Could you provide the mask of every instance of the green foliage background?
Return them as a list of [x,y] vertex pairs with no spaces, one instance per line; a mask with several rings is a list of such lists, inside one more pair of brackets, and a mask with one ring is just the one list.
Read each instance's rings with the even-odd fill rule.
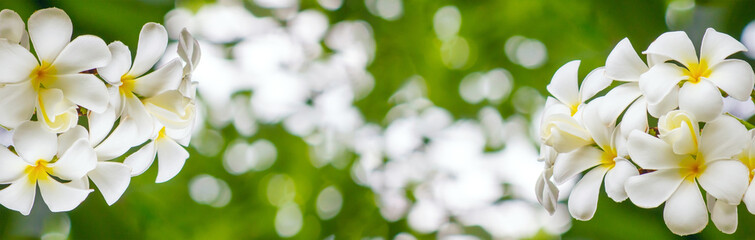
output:
[[[451,111],[456,118],[474,118],[483,104],[471,105],[464,102],[458,92],[459,81],[468,73],[501,67],[510,71],[515,78],[515,87],[532,86],[546,96],[545,86],[558,67],[572,59],[582,59],[581,76],[602,65],[613,46],[624,37],[629,37],[637,50],[644,49],[655,37],[668,30],[665,23],[666,1],[542,0],[404,0],[404,16],[395,21],[386,21],[367,12],[363,0],[346,0],[344,6],[333,12],[321,9],[314,0],[303,0],[301,9],[318,9],[328,14],[331,24],[343,20],[363,19],[373,27],[377,48],[375,60],[369,69],[376,79],[376,86],[370,95],[357,103],[368,121],[380,124],[390,106],[386,99],[409,77],[416,74],[424,76],[429,88],[429,98],[438,105]],[[275,207],[268,202],[266,196],[267,179],[274,173],[284,173],[293,178],[296,185],[296,201],[304,214],[304,226],[295,239],[321,239],[334,234],[338,240],[377,236],[392,239],[398,232],[412,232],[404,220],[392,223],[385,221],[378,211],[371,190],[354,184],[349,169],[337,169],[329,165],[318,170],[310,164],[307,145],[300,139],[287,133],[279,126],[262,125],[258,133],[248,141],[264,138],[273,142],[278,150],[278,159],[273,167],[263,172],[250,172],[237,176],[229,174],[223,169],[221,156],[207,157],[190,148],[192,156],[178,176],[167,183],[155,184],[156,167],[133,179],[129,188],[120,200],[112,206],[107,206],[99,193],[94,193],[80,206],[69,214],[72,225],[70,239],[271,239],[278,238],[274,228]],[[25,20],[34,10],[54,6],[64,9],[72,18],[76,35],[91,34],[100,36],[107,42],[120,40],[135,50],[141,25],[150,21],[163,23],[164,14],[177,5],[172,0],[1,0],[0,7],[16,10]],[[678,239],[663,224],[662,209],[641,209],[628,202],[615,203],[602,194],[596,216],[589,222],[574,221],[572,229],[564,235],[563,239]],[[432,18],[438,8],[455,4],[463,14],[460,34],[470,42],[472,60],[463,70],[450,70],[443,65],[440,55],[440,42],[433,31]],[[697,1],[697,7],[715,9],[717,16],[711,22],[695,23],[713,27],[738,39],[744,26],[755,18],[752,1]],[[25,217],[16,212],[0,207],[0,239],[34,239],[50,215],[42,205],[36,205],[31,216]],[[222,209],[195,203],[188,195],[188,183],[191,178],[203,172],[225,180],[233,192],[232,201]],[[507,38],[518,35],[540,40],[547,46],[548,60],[541,68],[530,70],[508,61],[502,49]],[[344,203],[339,216],[324,222],[317,217],[314,200],[318,192],[330,185],[336,185],[344,195]],[[686,239],[747,239],[755,235],[755,216],[751,215],[741,205],[738,231],[733,235],[722,234],[710,223],[704,232]],[[230,127],[221,131],[225,144],[240,136]],[[505,117],[515,112],[509,102],[496,106]],[[186,0],[177,4],[194,8],[209,0]],[[269,14],[263,9],[249,7],[258,15]],[[471,228],[483,239],[489,238],[482,230]],[[690,35],[698,44],[703,31]],[[414,234],[422,239],[434,236]]]

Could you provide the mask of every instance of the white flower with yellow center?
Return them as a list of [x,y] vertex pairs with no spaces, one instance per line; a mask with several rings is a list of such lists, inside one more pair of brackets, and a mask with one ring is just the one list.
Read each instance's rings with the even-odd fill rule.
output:
[[703,38],[701,47],[700,58],[698,58],[693,44],[686,33],[680,31],[664,33],[653,42],[644,53],[648,55],[648,61],[654,64],[650,70],[640,76],[639,86],[651,106],[659,104],[670,94],[674,94],[678,91],[677,101],[680,109],[693,113],[700,121],[705,122],[712,120],[722,113],[723,105],[723,99],[721,91],[738,100],[747,101],[755,83],[755,75],[747,62],[741,60],[725,58],[735,53],[748,50],[739,42],[730,36],[708,28]]
[[[732,204],[717,200],[715,197],[709,196],[708,201],[708,207],[711,214],[711,218],[716,227],[724,233],[730,234],[736,231],[738,222],[738,214],[737,207],[740,203]],[[741,153],[736,156],[736,159],[742,162],[748,168],[749,174],[749,185],[744,195],[742,200],[750,213],[755,214],[755,184],[752,184],[753,177],[755,176],[755,130],[748,130],[748,139]]]
[[62,10],[55,8],[48,8],[36,12],[29,17],[28,26],[29,36],[36,52],[37,58],[28,50],[17,43],[6,40],[0,40],[0,83],[6,85],[0,88],[0,109],[3,113],[0,117],[0,125],[11,128],[15,128],[25,121],[29,120],[36,110],[37,118],[48,130],[59,133],[66,131],[77,124],[76,104],[95,112],[104,112],[108,102],[107,91],[104,84],[93,74],[86,74],[82,72],[106,65],[110,60],[111,56],[104,42],[98,37],[87,35],[79,36],[71,42],[72,26],[70,18]]
[[596,69],[589,73],[582,83],[578,90],[578,70],[580,61],[576,60],[567,63],[556,71],[547,89],[555,98],[548,97],[541,119],[540,138],[543,143],[554,148],[558,152],[563,153],[572,151],[578,148],[593,143],[588,133],[581,124],[581,109],[585,102],[594,96],[610,84],[611,80],[604,77],[603,68]]
[[[110,84],[109,91],[111,95],[110,100],[110,108],[102,114],[94,113],[89,116],[92,132],[101,134],[92,135],[92,142],[103,141],[96,147],[98,155],[101,159],[111,159],[122,155],[129,149],[146,141],[154,131],[153,121],[141,100],[153,97],[166,91],[178,89],[182,75],[182,66],[179,59],[174,59],[151,73],[147,73],[164,54],[168,39],[166,31],[162,25],[155,23],[146,23],[141,31],[136,55],[132,65],[131,53],[128,47],[117,41],[112,43],[108,46],[114,59],[107,66],[97,69],[99,74]],[[107,139],[102,140],[108,132],[99,129],[110,129],[113,124],[119,116],[120,122]]]
[[625,200],[627,195],[624,189],[625,179],[640,174],[633,164],[626,159],[627,154],[624,145],[625,141],[621,136],[617,128],[610,124],[605,124],[599,119],[597,110],[603,99],[598,98],[585,106],[583,120],[587,129],[591,134],[597,146],[586,146],[565,154],[560,154],[553,167],[553,175],[556,183],[561,184],[580,173],[587,171],[580,181],[573,188],[569,197],[568,210],[574,218],[585,221],[592,218],[596,210],[601,185],[605,178],[605,189],[609,197],[618,202]]
[[191,81],[191,74],[194,68],[198,64],[200,57],[199,45],[185,29],[179,39],[178,54],[185,63],[183,75],[180,86],[177,90],[169,90],[152,97],[143,99],[142,101],[146,109],[154,119],[154,129],[160,129],[152,137],[150,142],[125,159],[124,163],[132,168],[131,175],[136,176],[142,174],[151,166],[155,158],[158,157],[158,174],[156,182],[160,183],[169,180],[178,174],[182,168],[190,154],[181,146],[188,146],[196,119],[196,108],[195,101],[196,83]]
[[[96,155],[86,139],[78,139],[70,137],[68,132],[62,134],[58,137],[55,133],[47,131],[40,122],[25,122],[16,129],[13,136],[13,141],[15,153],[4,147],[0,148],[0,177],[0,182],[11,184],[6,188],[0,191],[0,204],[10,209],[18,211],[25,215],[29,214],[33,205],[38,185],[43,199],[51,211],[56,212],[72,210],[84,200],[92,190],[79,188],[75,185],[66,182],[79,180],[95,167],[96,161]],[[80,126],[76,126],[81,131],[86,131]]]
[[[639,131],[632,132],[627,143],[629,154],[634,162],[642,168],[656,171],[628,178],[625,188],[630,200],[637,206],[645,208],[654,208],[665,202],[664,213],[665,223],[672,232],[679,235],[687,235],[699,232],[708,224],[708,211],[697,183],[708,193],[720,201],[730,204],[738,204],[747,189],[748,179],[747,167],[739,161],[733,160],[742,150],[747,139],[744,126],[732,117],[723,115],[706,124],[699,134],[688,134],[681,131],[694,131],[693,128],[674,127],[670,129],[679,129],[680,133],[666,133],[672,136],[695,137],[694,146],[675,147],[686,140],[673,137],[671,143]],[[682,113],[675,116],[667,116],[666,119],[685,119]],[[688,121],[678,121],[683,127]],[[685,153],[678,155],[674,150]],[[694,116],[690,112],[685,115]],[[666,122],[677,122],[672,120]]]

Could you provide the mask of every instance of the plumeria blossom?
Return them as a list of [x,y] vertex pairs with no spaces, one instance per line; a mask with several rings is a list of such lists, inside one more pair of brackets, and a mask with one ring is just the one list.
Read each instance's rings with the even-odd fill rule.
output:
[[[627,143],[630,156],[634,162],[644,169],[652,169],[657,171],[629,178],[626,183],[626,191],[630,199],[635,205],[646,208],[655,208],[665,201],[664,220],[671,231],[679,235],[694,234],[704,229],[708,222],[708,211],[697,183],[708,193],[720,201],[730,204],[739,204],[747,188],[749,174],[747,167],[739,161],[735,160],[735,156],[741,152],[747,140],[745,127],[735,119],[728,116],[721,116],[706,124],[699,134],[695,132],[695,127],[688,125],[689,117],[681,117],[681,121],[670,121],[681,130],[678,134],[672,133],[672,143],[638,131],[632,132]],[[689,112],[677,115],[695,116]],[[672,118],[676,112],[670,112],[668,118]],[[690,137],[692,145],[688,144],[686,137]]]
[[[711,219],[718,229],[725,233],[730,234],[736,231],[738,223],[738,214],[737,207],[739,203],[734,204],[728,203],[724,201],[720,201],[708,193],[707,203],[708,201],[708,209],[711,215]],[[755,176],[755,130],[749,130],[747,133],[747,140],[741,152],[736,157],[736,159],[742,162],[747,167],[749,175],[749,184],[742,200],[750,213],[755,214],[755,184],[752,184],[753,176]]]
[[[699,58],[691,41],[684,32],[671,32],[661,35],[643,52],[647,57],[647,63],[639,56],[628,39],[621,40],[607,57],[605,67],[593,71],[601,70],[605,79],[597,82],[620,81],[603,96],[584,95],[576,90],[576,82],[565,84],[555,75],[548,89],[554,97],[547,100],[542,115],[540,160],[544,162],[544,168],[535,187],[538,200],[552,215],[558,202],[558,184],[585,172],[569,196],[568,210],[575,219],[589,220],[594,214],[601,183],[604,178],[606,194],[616,202],[629,198],[637,207],[654,208],[664,203],[664,221],[672,232],[679,235],[695,234],[705,229],[709,217],[721,232],[732,233],[737,229],[737,206],[743,201],[748,207],[748,211],[755,214],[755,191],[750,191],[754,167],[751,161],[753,139],[751,131],[748,139],[744,120],[751,116],[749,109],[755,76],[751,67],[744,61],[726,58],[735,53],[746,50],[743,45],[727,35],[708,28],[701,47]],[[729,106],[724,110],[724,101],[730,101]],[[611,171],[617,171],[617,177],[612,177]],[[570,94],[564,94],[568,84]],[[582,87],[588,83],[589,74]]]
[[618,202],[625,200],[627,195],[624,189],[624,183],[626,179],[639,173],[633,164],[627,160],[628,154],[624,145],[626,141],[615,126],[605,124],[599,119],[597,110],[602,102],[594,99],[585,109],[584,121],[587,129],[592,135],[597,147],[589,145],[568,153],[561,154],[554,164],[553,173],[556,183],[560,184],[580,173],[590,169],[576,185],[569,196],[569,211],[575,219],[590,220],[596,211],[601,184],[605,180],[605,188],[609,197]]
[[[0,182],[10,185],[0,191],[0,204],[27,215],[31,212],[38,185],[44,201],[52,212],[69,211],[77,207],[93,190],[88,188],[90,181],[96,185],[109,205],[114,204],[124,193],[134,172],[129,164],[114,161],[130,149],[143,143],[153,136],[155,142],[162,142],[159,136],[170,135],[174,152],[162,159],[179,158],[181,164],[173,164],[169,177],[159,176],[164,182],[177,174],[189,154],[181,145],[187,146],[193,129],[195,112],[194,100],[196,85],[191,79],[191,74],[199,63],[200,53],[198,42],[186,31],[181,32],[175,59],[150,72],[166,50],[167,34],[161,24],[149,23],[143,27],[136,56],[132,63],[129,48],[117,41],[108,46],[98,37],[86,35],[72,39],[72,22],[65,12],[54,7],[34,12],[26,25],[17,13],[11,10],[0,11],[0,88],[0,124],[3,128],[3,145],[0,149],[0,161],[3,165],[0,175]],[[87,116],[88,124],[78,125],[80,113]]]
[[185,29],[179,39],[178,54],[185,64],[180,84],[177,89],[165,91],[155,96],[143,99],[143,104],[154,120],[153,129],[158,130],[150,137],[151,141],[126,159],[123,163],[133,168],[132,175],[136,176],[141,174],[149,168],[156,157],[158,157],[158,168],[157,183],[168,181],[179,173],[189,156],[188,152],[182,146],[188,146],[194,126],[196,117],[196,107],[195,103],[196,83],[191,81],[191,74],[198,63],[201,54],[198,43]]
[[0,108],[4,113],[0,119],[0,125],[13,128],[30,119],[35,112],[42,125],[54,132],[64,132],[76,125],[78,117],[77,105],[95,112],[102,112],[106,110],[108,100],[106,87],[95,75],[81,72],[104,66],[110,61],[111,55],[102,39],[89,35],[80,36],[71,41],[72,29],[71,20],[65,12],[56,8],[48,8],[36,12],[30,16],[28,23],[28,32],[37,57],[28,50],[14,41],[0,40],[0,72],[4,72],[0,78],[0,84],[6,84],[0,90],[0,95],[4,96],[0,104]]
[[[132,63],[130,49],[119,41],[111,43],[108,47],[113,56],[113,60],[109,65],[97,69],[99,74],[110,84],[110,111],[100,114],[94,113],[89,121],[96,123],[97,127],[109,128],[118,116],[121,120],[111,135],[116,136],[107,139],[97,146],[99,157],[107,159],[122,155],[131,147],[146,141],[154,131],[153,121],[146,109],[142,100],[146,98],[152,98],[166,91],[178,89],[182,76],[183,68],[180,59],[174,59],[151,73],[147,73],[158,61],[164,54],[168,40],[167,33],[162,25],[155,23],[146,23],[140,33],[139,42],[136,55]],[[100,138],[105,136],[94,136]]]
[[[49,131],[39,122],[25,122],[15,129],[13,138],[15,153],[6,148],[0,148],[0,160],[3,166],[0,176],[0,181],[11,185],[0,191],[0,204],[8,208],[26,215],[30,213],[36,193],[36,187],[39,187],[43,199],[52,212],[68,211],[78,206],[88,195],[93,190],[79,188],[71,181],[80,179],[86,175],[89,171],[95,168],[96,156],[86,138],[80,138],[70,137],[69,131],[58,136]],[[82,126],[77,126],[70,132],[85,131]]]
[[604,69],[599,68],[589,73],[578,89],[578,70],[580,61],[571,61],[558,69],[554,75],[552,80],[547,89],[555,98],[548,98],[541,122],[541,141],[545,144],[552,147],[559,152],[568,152],[593,142],[589,135],[580,122],[581,117],[580,112],[585,102],[610,85],[611,80],[604,77]]
[[654,105],[660,104],[669,94],[674,94],[678,91],[677,101],[680,109],[691,112],[701,121],[706,122],[712,120],[722,113],[723,103],[721,91],[738,100],[743,101],[748,99],[755,83],[755,75],[750,65],[745,61],[734,59],[725,59],[730,55],[742,51],[747,51],[745,46],[730,36],[708,28],[703,38],[699,58],[692,42],[686,33],[680,31],[664,33],[653,42],[644,53],[648,55],[649,62],[653,62],[654,66],[640,77],[639,85],[649,104]]

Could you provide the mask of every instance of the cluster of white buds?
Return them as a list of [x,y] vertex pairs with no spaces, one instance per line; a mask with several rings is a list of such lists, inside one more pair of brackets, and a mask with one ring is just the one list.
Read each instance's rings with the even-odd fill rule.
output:
[[[44,202],[52,212],[69,211],[76,207],[93,191],[89,186],[90,178],[110,205],[117,201],[128,187],[131,177],[143,173],[158,155],[159,160],[157,182],[168,181],[180,171],[190,154],[182,147],[188,145],[195,119],[194,84],[191,80],[191,73],[199,61],[200,51],[197,43],[187,31],[182,32],[178,50],[179,57],[151,71],[164,54],[168,41],[167,33],[161,24],[146,23],[141,31],[137,51],[133,63],[129,48],[119,41],[107,45],[101,38],[90,35],[84,35],[71,39],[73,29],[71,19],[62,9],[49,8],[33,12],[26,24],[16,12],[7,9],[0,12],[0,119],[0,125],[12,133],[12,144],[0,147],[0,183],[9,185],[0,191],[0,204],[25,215],[31,212],[38,184]],[[144,145],[120,163],[116,160],[133,148]]]
[[[613,201],[620,202],[628,198],[637,206],[644,208],[654,208],[664,203],[663,218],[668,228],[675,234],[686,235],[698,233],[705,228],[710,218],[718,229],[725,233],[734,233],[737,227],[737,206],[743,201],[750,212],[755,214],[755,191],[750,184],[755,168],[755,138],[751,125],[724,110],[724,101],[750,101],[755,79],[751,66],[745,61],[726,58],[735,53],[748,50],[733,37],[708,28],[702,40],[699,57],[692,42],[684,32],[668,32],[661,35],[643,52],[648,60],[646,64],[637,54],[628,39],[621,40],[607,58],[605,65],[589,73],[578,89],[578,61],[569,62],[557,71],[547,89],[554,96],[548,98],[540,124],[541,158],[545,163],[545,168],[537,184],[536,191],[540,203],[551,212],[555,210],[559,192],[556,186],[578,175],[582,176],[569,195],[568,208],[573,217],[580,220],[590,220],[595,213],[602,182],[605,181],[605,192]],[[595,96],[610,86],[615,81],[615,86],[603,96]]]

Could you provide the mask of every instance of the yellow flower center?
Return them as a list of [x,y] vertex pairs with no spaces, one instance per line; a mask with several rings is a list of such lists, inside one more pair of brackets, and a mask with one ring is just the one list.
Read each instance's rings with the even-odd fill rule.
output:
[[25,172],[28,173],[28,178],[31,183],[36,183],[36,181],[40,179],[43,180],[48,179],[50,174],[52,174],[52,169],[47,166],[48,162],[48,161],[40,159],[36,161],[35,165],[26,167]]
[[41,64],[33,69],[29,76],[34,87],[37,91],[40,87],[44,87],[45,84],[49,84],[55,80],[57,71],[54,66],[50,63],[43,61]]
[[701,79],[699,78],[703,77],[707,78],[711,75],[711,71],[708,66],[707,61],[703,60],[702,60],[697,64],[694,63],[689,65],[688,69],[685,69],[685,73],[689,78],[688,82],[695,83],[699,83]]
[[691,158],[684,160],[681,164],[682,170],[681,168],[682,174],[686,180],[693,181],[703,173],[706,167],[703,160],[701,155],[697,154],[699,155],[695,158]]
[[135,87],[135,78],[129,75],[125,75],[121,77],[121,85],[119,88],[121,94],[128,96],[133,95],[133,91]]
[[166,138],[167,136],[166,132],[165,131],[165,127],[162,127],[158,134],[158,138],[157,136],[158,139]]
[[580,104],[579,103],[574,105],[569,106],[571,111],[571,116],[573,117],[576,113],[578,110],[578,108]]
[[600,164],[603,166],[609,168],[607,169],[612,169],[615,165],[616,163],[614,159],[618,156],[617,155],[613,149],[607,148],[609,149],[608,151],[604,151],[602,155],[601,156]]

